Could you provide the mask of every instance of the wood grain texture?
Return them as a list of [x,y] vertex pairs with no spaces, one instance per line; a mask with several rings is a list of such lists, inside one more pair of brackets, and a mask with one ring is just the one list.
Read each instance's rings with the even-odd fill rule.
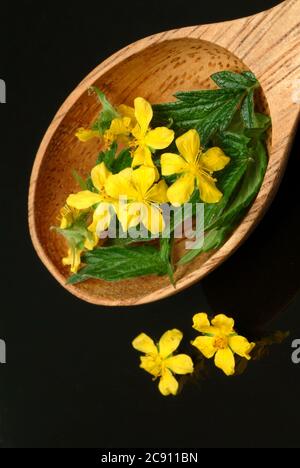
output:
[[[29,196],[29,227],[34,246],[41,260],[56,279],[74,295],[91,303],[107,305],[134,305],[157,300],[179,291],[198,281],[222,263],[246,238],[265,212],[277,190],[285,167],[299,116],[299,103],[293,102],[294,85],[300,77],[300,0],[287,0],[274,8],[250,17],[222,23],[183,28],[154,35],[141,40],[121,50],[102,63],[85,78],[67,99],[54,118],[38,150],[31,177]],[[259,108],[271,115],[273,124],[268,143],[269,164],[261,190],[247,215],[225,244],[217,251],[202,255],[176,272],[177,284],[176,291],[169,283],[168,278],[160,277],[140,278],[113,283],[93,280],[73,286],[65,286],[69,272],[60,262],[66,251],[65,242],[49,228],[57,223],[57,215],[69,193],[79,191],[70,172],[75,168],[82,176],[86,175],[94,164],[99,145],[96,139],[82,145],[73,135],[77,127],[90,125],[100,110],[95,99],[86,93],[91,84],[100,87],[114,104],[126,103],[132,105],[133,98],[140,95],[154,103],[170,101],[175,91],[212,88],[213,84],[208,77],[213,73],[224,69],[235,71],[250,70],[255,73],[261,84],[263,90],[257,98]],[[183,248],[183,241],[177,243],[175,255],[179,255]]]

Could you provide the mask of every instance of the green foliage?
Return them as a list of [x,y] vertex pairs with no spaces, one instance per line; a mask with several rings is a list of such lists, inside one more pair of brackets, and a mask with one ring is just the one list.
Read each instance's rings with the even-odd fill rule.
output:
[[226,80],[228,75],[223,75],[217,79],[219,85],[228,86],[244,86],[248,85],[244,78],[249,79],[248,86],[250,90],[245,97],[240,110],[234,117],[226,130],[217,132],[213,139],[213,144],[219,146],[231,158],[231,162],[218,176],[218,186],[224,195],[218,204],[205,204],[204,224],[205,236],[204,245],[194,245],[194,249],[189,251],[180,259],[179,264],[184,264],[189,262],[201,253],[217,248],[224,243],[228,236],[236,226],[255,198],[263,181],[268,161],[265,143],[265,134],[271,123],[269,117],[255,112],[254,97],[254,89],[257,85],[251,86],[254,81],[252,74],[243,74],[240,79],[230,76],[230,80]]
[[[255,90],[260,86],[252,72],[235,73],[228,70],[211,75],[212,80],[218,85],[219,89],[182,92],[176,94],[177,101],[153,106],[154,114],[152,126],[165,125],[173,129],[178,136],[194,127],[200,134],[202,148],[218,146],[232,159],[223,171],[216,173],[217,185],[224,195],[218,204],[205,204],[204,213],[204,225],[205,237],[180,259],[179,264],[185,264],[191,261],[199,254],[220,247],[240,221],[255,198],[263,181],[268,162],[265,144],[266,133],[271,123],[269,117],[255,111]],[[174,230],[184,219],[172,215],[170,222],[171,239],[161,235],[154,246],[150,238],[132,238],[130,234],[126,237],[121,235],[116,239],[109,239],[105,247],[100,247],[86,253],[83,259],[85,266],[68,280],[70,285],[91,278],[113,281],[145,275],[169,275],[171,281],[174,285],[174,270],[172,258],[172,250]],[[131,166],[132,158],[128,147],[118,153],[118,145],[114,142],[109,149],[98,154],[97,164],[103,162],[113,174]],[[108,101],[102,92],[94,88],[103,108],[93,127],[103,134],[109,127],[113,118],[118,117],[118,113]],[[87,229],[79,224],[68,230],[59,230],[72,245],[82,245]],[[190,200],[193,209],[187,214],[181,206],[177,211],[187,217],[195,216],[197,204],[200,202],[199,193],[196,188]],[[74,176],[82,189],[95,190],[90,177],[85,181],[74,171]],[[176,175],[165,178],[168,186],[176,180]],[[155,159],[155,164],[160,167],[159,157]],[[175,142],[168,150],[175,151]]]
[[114,281],[141,276],[154,274],[159,275],[163,275],[168,273],[168,264],[166,260],[165,253],[162,255],[158,249],[150,245],[140,245],[138,246],[119,247],[117,246],[96,248],[92,251],[86,253],[83,260],[87,264],[77,273],[69,278],[68,284],[74,284],[91,278],[95,278],[110,281]]
[[209,141],[217,132],[226,130],[232,121],[237,111],[248,94],[253,94],[253,90],[259,85],[253,74],[239,74],[226,71],[214,74],[211,78],[221,87],[221,89],[184,92],[175,93],[178,101],[154,106],[154,118],[157,123],[166,124],[172,121],[172,128],[178,133],[182,133],[194,127],[199,133],[201,137],[201,142],[204,147],[209,143]]
[[126,168],[131,167],[132,159],[129,148],[122,149],[117,155],[118,147],[117,142],[113,142],[110,148],[106,151],[102,152],[98,155],[97,164],[104,162],[106,166],[113,174],[117,173]]

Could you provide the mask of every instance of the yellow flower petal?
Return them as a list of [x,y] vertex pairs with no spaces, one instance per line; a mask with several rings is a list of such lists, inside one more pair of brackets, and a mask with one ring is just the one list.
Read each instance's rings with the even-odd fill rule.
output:
[[157,203],[167,203],[168,201],[167,193],[168,187],[165,181],[163,180],[162,180],[152,186],[152,188],[148,191],[146,196],[147,200],[147,201]]
[[113,135],[117,136],[122,134],[125,135],[130,133],[131,127],[131,119],[128,117],[124,117],[120,118],[116,118],[112,120],[110,127],[108,131],[109,132]]
[[141,221],[146,228],[153,234],[155,235],[161,232],[165,229],[165,224],[162,212],[159,208],[153,205],[148,205],[144,204],[144,209],[142,210],[141,217]]
[[210,323],[208,317],[206,313],[198,313],[193,316],[193,328],[200,332],[205,333],[206,333],[206,330],[210,327]]
[[135,112],[134,108],[123,104],[121,104],[117,109],[119,113],[123,117],[129,117],[133,126],[135,123]]
[[180,176],[178,180],[173,183],[168,189],[167,194],[169,200],[173,206],[180,206],[185,203],[189,201],[192,194],[194,190],[195,184],[195,179],[194,175],[190,173],[187,173]]
[[123,211],[119,219],[122,225],[123,230],[126,231],[131,228],[135,227],[139,224],[140,224],[142,219],[144,215],[143,214],[146,208],[144,204],[139,202],[133,202],[125,206]]
[[80,128],[76,131],[75,135],[81,142],[85,142],[93,138],[97,137],[99,138],[100,136],[98,131],[91,130],[91,129]]
[[229,338],[229,345],[233,352],[246,359],[249,360],[251,359],[250,353],[255,346],[255,343],[251,343],[245,338],[241,336],[233,336]]
[[152,130],[151,130],[146,134],[145,139],[145,143],[150,147],[157,150],[167,148],[172,142],[174,138],[174,131],[169,129],[166,127],[158,127]]
[[178,354],[178,355],[170,357],[164,361],[164,365],[170,370],[174,373],[179,374],[185,374],[192,373],[193,371],[193,362],[189,355],[183,354]]
[[132,174],[132,169],[128,168],[116,174],[109,176],[105,184],[105,189],[108,195],[113,198],[117,200],[126,198],[129,200],[135,200],[138,195],[135,189],[132,184],[131,180]]
[[172,374],[168,369],[165,369],[161,378],[160,377],[159,385],[159,389],[162,395],[166,396],[172,394],[172,395],[176,395],[178,390],[178,383],[174,376]]
[[102,162],[94,167],[91,172],[91,177],[94,187],[100,192],[104,188],[105,184],[106,181],[111,174],[111,173],[107,168],[104,162]]
[[76,249],[69,249],[68,252],[68,256],[62,259],[62,261],[63,265],[67,266],[68,264],[70,267],[70,271],[73,273],[77,273],[81,263],[81,256],[82,250],[78,249],[74,248]]
[[132,181],[137,192],[138,192],[139,196],[142,200],[145,200],[147,192],[151,188],[155,181],[155,172],[154,168],[150,167],[142,166],[132,172]]
[[140,333],[132,342],[132,346],[137,350],[146,354],[151,354],[149,353],[158,354],[158,351],[156,345],[155,345],[153,340],[146,334],[144,333]]
[[60,217],[61,215],[60,223],[60,227],[61,229],[65,229],[71,226],[76,219],[80,214],[81,213],[77,210],[68,206],[66,203],[65,206],[60,209]]
[[100,203],[94,212],[93,216],[93,220],[92,224],[88,227],[88,230],[95,233],[99,233],[103,232],[107,230],[109,226],[111,221],[111,217],[110,204],[108,203]]
[[232,376],[235,372],[235,361],[233,353],[230,349],[231,348],[225,348],[227,349],[222,349],[217,351],[215,355],[215,363],[216,367],[220,368],[227,376]]
[[200,196],[203,202],[208,203],[218,203],[221,199],[223,195],[218,189],[215,184],[215,182],[213,178],[207,174],[203,173],[201,173],[201,175],[197,177],[197,184],[200,192]]
[[195,162],[196,159],[200,150],[200,138],[198,132],[194,129],[188,131],[178,138],[176,140],[176,145],[180,153],[185,159],[187,162],[191,163]]
[[77,208],[75,209],[81,210],[89,208],[103,200],[103,195],[89,191],[90,190],[86,190],[79,192],[76,194],[71,194],[67,199],[67,204],[72,207]]
[[218,329],[224,334],[228,335],[234,332],[234,319],[230,318],[223,314],[218,314],[220,315],[215,316],[213,320],[211,322],[214,327]]
[[175,174],[180,174],[186,171],[188,171],[189,167],[186,161],[180,156],[176,154],[170,153],[164,153],[161,157],[161,168],[162,174],[163,176],[167,176]]
[[140,359],[141,363],[140,364],[140,368],[144,369],[147,372],[156,377],[158,377],[161,373],[162,369],[161,360],[158,356],[152,355],[148,355],[146,356],[142,356]]
[[143,144],[144,146],[143,140],[145,135],[142,133],[141,128],[139,124],[136,124],[132,130],[131,133],[134,138],[135,138],[136,142],[135,142],[137,147],[138,144]]
[[146,146],[140,146],[134,151],[133,156],[132,167],[140,166],[144,165],[145,166],[153,167],[154,165],[152,158],[152,155],[150,149]]
[[178,347],[182,338],[182,332],[176,329],[173,329],[168,331],[164,333],[160,339],[158,347],[160,356],[163,358],[165,358],[171,355]]
[[205,169],[210,172],[218,171],[223,169],[230,161],[230,158],[225,155],[221,148],[216,147],[212,147],[202,154],[200,158],[200,162],[204,168]]
[[117,204],[114,204],[114,209],[117,215],[118,219],[121,224],[123,231],[126,232],[131,228],[136,226],[141,223],[142,213],[144,209],[144,204],[140,202],[133,202],[125,203],[121,201]]
[[209,359],[213,357],[215,354],[217,350],[214,346],[214,337],[204,336],[198,336],[191,344],[197,348],[205,357]]
[[145,135],[148,129],[148,128],[153,116],[153,113],[151,105],[144,98],[138,97],[134,100],[135,116],[137,121],[140,127],[142,135]]

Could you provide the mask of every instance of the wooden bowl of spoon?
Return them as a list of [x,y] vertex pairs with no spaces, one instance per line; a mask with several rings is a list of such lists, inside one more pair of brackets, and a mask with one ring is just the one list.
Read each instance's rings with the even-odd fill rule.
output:
[[[133,305],[154,301],[173,294],[198,281],[222,263],[246,238],[259,221],[269,205],[277,190],[284,171],[299,115],[300,90],[294,89],[300,79],[300,37],[299,32],[300,0],[287,0],[278,6],[268,11],[249,17],[222,23],[183,28],[157,34],[141,40],[121,50],[102,63],[83,80],[67,99],[54,118],[46,133],[38,151],[31,176],[29,198],[29,225],[33,244],[41,260],[61,285],[78,297],[91,303],[110,306]],[[113,104],[127,103],[131,105],[134,97],[141,95],[153,103],[171,101],[174,93],[180,90],[210,89],[213,85],[209,75],[222,70],[240,71],[251,70],[259,80],[262,88],[257,104],[260,110],[271,115],[273,127],[268,141],[269,163],[262,187],[254,203],[238,227],[224,245],[216,251],[201,255],[192,262],[176,271],[176,290],[170,283],[168,278],[152,276],[114,282],[91,280],[75,285],[66,285],[69,270],[60,262],[66,251],[64,240],[49,228],[57,223],[57,216],[69,193],[76,192],[78,188],[72,176],[72,170],[76,169],[81,174],[88,174],[94,163],[99,149],[94,139],[83,145],[73,136],[77,128],[89,126],[100,110],[96,100],[87,93],[89,87],[95,85],[105,92]],[[178,241],[175,248],[177,257],[181,254],[183,243]]]

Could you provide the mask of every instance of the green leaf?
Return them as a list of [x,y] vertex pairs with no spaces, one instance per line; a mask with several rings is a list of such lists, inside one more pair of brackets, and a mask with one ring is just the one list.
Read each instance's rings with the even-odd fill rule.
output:
[[87,188],[87,184],[85,180],[78,174],[76,170],[73,170],[72,173],[72,175],[75,180],[78,184],[82,190],[86,190]]
[[166,124],[171,118],[173,122],[172,127],[175,132],[182,133],[194,127],[199,133],[201,137],[201,143],[204,147],[213,135],[218,131],[225,130],[231,122],[245,95],[245,91],[232,89],[226,90],[220,89],[218,90],[209,90],[197,91],[186,93],[177,93],[176,96],[178,100],[175,102],[153,106],[154,112],[154,120],[156,124]]
[[107,168],[112,172],[118,146],[116,142],[113,142],[111,146],[108,150],[100,152],[99,156],[98,154],[97,164],[104,162]]
[[86,181],[86,186],[87,190],[91,191],[92,192],[97,192],[95,193],[99,192],[97,190],[94,186],[92,181],[91,176],[89,176]]
[[271,124],[271,120],[269,116],[263,114],[257,113],[255,113],[255,118],[256,128],[249,128],[245,129],[244,133],[249,137],[255,140],[260,139],[265,139],[265,134]]
[[241,74],[229,71],[222,71],[211,75],[212,80],[221,88],[227,89],[242,90],[250,90],[254,87],[258,87],[259,84],[254,74],[250,72],[246,72]]
[[97,130],[102,136],[105,131],[109,128],[113,119],[119,117],[119,115],[117,111],[111,104],[108,100],[103,92],[99,90],[96,86],[90,88],[91,91],[96,93],[102,105],[102,109],[97,119],[94,123],[92,127],[93,130]]
[[192,204],[192,209],[191,214],[188,210],[184,210],[184,207],[182,207],[174,208],[174,213],[178,213],[178,215],[173,215],[173,212],[171,213],[170,226],[166,228],[166,230],[170,229],[170,233],[173,233],[177,227],[181,225],[184,221],[188,219],[192,216],[196,214],[196,203],[200,201],[198,188],[197,190],[195,190],[191,197],[191,198],[188,203]]
[[256,116],[254,108],[254,90],[252,89],[247,95],[244,100],[241,109],[241,114],[244,124],[246,128],[255,128],[258,126],[256,120]]
[[250,151],[249,150],[249,144],[251,139],[242,133],[235,133],[231,131],[225,131],[219,133],[214,140],[214,145],[221,147],[225,154],[229,156],[233,160],[239,160],[248,159]]
[[226,225],[218,229],[214,229],[210,231],[205,235],[204,240],[204,244],[202,238],[199,242],[199,248],[196,241],[194,245],[194,248],[190,250],[179,260],[178,265],[182,265],[186,264],[190,262],[200,254],[217,248],[223,244],[231,230],[232,231],[234,227],[231,225]]
[[224,195],[218,204],[206,204],[204,211],[204,228],[206,232],[203,247],[200,242],[199,249],[196,242],[194,248],[186,253],[180,260],[178,264],[186,264],[195,258],[200,254],[219,247],[226,239],[229,234],[237,223],[245,209],[251,202],[256,195],[261,185],[266,168],[267,158],[263,143],[259,143],[259,147],[254,153],[249,146],[250,139],[240,134],[236,134],[229,132],[224,132],[218,136],[219,144],[226,153],[232,157],[232,161],[222,172],[218,179],[218,186]]
[[100,152],[97,159],[97,164],[104,162],[107,168],[114,174],[115,174],[126,168],[131,167],[132,161],[131,153],[129,148],[124,149],[117,155],[118,146],[117,142],[113,142],[111,146],[108,150]]
[[174,272],[171,256],[172,249],[173,243],[173,239],[169,238],[161,238],[160,241],[160,253],[162,261],[167,265],[167,272],[169,276],[170,281],[173,286],[175,285]]
[[194,127],[199,133],[201,137],[201,142],[203,146],[207,145],[210,139],[216,132],[226,130],[232,121],[236,113],[245,97],[256,88],[260,86],[252,72],[245,72],[240,74],[228,71],[224,71],[212,75],[211,77],[222,89],[205,90],[185,92],[179,92],[175,94],[177,101],[153,106],[154,112],[154,123],[159,125],[171,123],[173,129],[177,132],[182,133]]
[[204,229],[208,230],[222,214],[234,192],[237,188],[247,169],[249,162],[251,153],[248,144],[249,146],[250,139],[244,135],[230,132],[221,132],[217,137],[215,141],[216,145],[222,148],[225,153],[232,159],[229,164],[221,173],[217,174],[217,186],[223,194],[222,200],[215,204],[206,204],[204,210]]
[[248,159],[237,161],[232,161],[219,177],[218,182],[218,186],[223,194],[223,196],[219,203],[213,204],[205,204],[204,211],[204,230],[206,231],[211,228],[220,217],[225,209],[230,199],[237,188],[239,184],[246,172],[248,164]]
[[124,236],[124,232],[122,229],[121,224],[119,224],[117,233],[118,237],[113,238],[109,238],[106,245],[111,246],[116,246],[125,247],[129,245],[147,242],[153,241],[153,239],[149,233],[149,237],[143,237],[142,235],[138,237],[131,237],[130,232],[131,234],[131,230],[128,231],[126,236]]
[[168,267],[159,250],[152,246],[148,245],[142,245],[131,247],[117,247],[119,246],[97,248],[90,252],[86,253],[83,260],[86,264],[78,273],[69,278],[68,284],[74,284],[90,278],[94,278],[109,281],[114,281],[141,276],[154,274],[159,275],[165,275],[168,271]]
[[130,149],[126,148],[125,147],[118,155],[115,159],[112,166],[112,172],[114,173],[118,173],[123,170],[129,167],[131,167],[132,161],[132,157],[130,151]]
[[93,235],[87,228],[86,224],[88,215],[83,213],[70,227],[63,229],[55,226],[51,228],[62,235],[67,241],[69,247],[74,248],[83,248],[84,243],[86,239],[93,240]]
[[206,252],[221,245],[231,228],[226,226],[211,230],[212,227],[218,222],[230,199],[246,172],[249,160],[245,159],[237,160],[232,161],[228,167],[223,171],[218,181],[218,185],[223,194],[221,201],[215,204],[205,204],[204,209],[204,229],[206,232],[203,246],[202,243],[202,239],[199,240],[199,247],[196,240],[194,244],[194,248],[190,250],[182,257],[178,263],[181,265],[189,262],[203,252]]
[[225,224],[232,222],[239,213],[250,205],[256,196],[262,184],[266,170],[268,161],[266,149],[264,143],[258,140],[256,146],[253,151],[253,160],[249,162],[246,172],[239,190],[236,196],[226,209],[226,210],[217,220],[213,225],[215,227],[219,227]]

